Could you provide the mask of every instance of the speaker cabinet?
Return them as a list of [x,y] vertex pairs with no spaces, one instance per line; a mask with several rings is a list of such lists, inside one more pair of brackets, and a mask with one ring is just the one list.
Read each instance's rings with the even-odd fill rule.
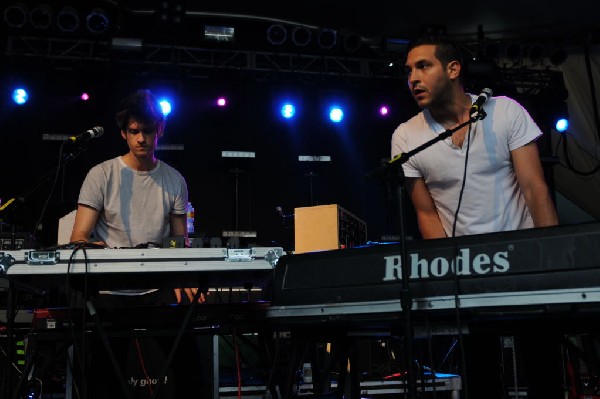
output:
[[367,228],[366,223],[340,206],[335,204],[295,208],[294,215],[295,239],[295,253],[300,253],[347,248],[366,244],[367,238]]

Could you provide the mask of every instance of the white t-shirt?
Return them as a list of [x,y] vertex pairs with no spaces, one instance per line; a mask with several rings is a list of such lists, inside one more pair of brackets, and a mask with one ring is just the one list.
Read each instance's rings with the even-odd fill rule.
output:
[[106,242],[107,246],[112,248],[131,247],[151,243],[162,245],[162,240],[170,235],[170,214],[185,214],[188,197],[187,185],[182,175],[175,169],[160,160],[152,171],[136,171],[127,166],[119,156],[94,166],[88,173],[81,187],[78,203],[92,207],[100,212],[94,232],[94,240]]
[[[507,97],[491,97],[483,107],[488,116],[471,125],[469,146],[467,142],[468,133],[461,148],[454,145],[450,137],[435,143],[409,158],[402,166],[405,176],[409,178],[422,177],[430,192],[447,235],[451,236],[462,183],[468,149],[466,181],[456,227],[456,236],[513,230],[533,227],[533,222],[515,175],[510,152],[537,139],[542,133],[529,114],[519,103]],[[447,130],[432,118],[429,111],[425,109],[406,122],[399,125],[393,133],[391,141],[391,152],[392,158],[401,153],[405,154],[434,138]],[[477,98],[471,94],[473,102]]]

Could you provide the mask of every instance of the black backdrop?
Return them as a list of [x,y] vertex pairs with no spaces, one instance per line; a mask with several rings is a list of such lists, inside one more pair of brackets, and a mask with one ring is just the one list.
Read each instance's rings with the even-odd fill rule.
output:
[[[26,72],[6,68],[2,73],[3,105],[0,113],[1,171],[0,198],[23,197],[23,202],[3,215],[4,220],[22,231],[32,233],[48,199],[48,206],[43,214],[41,229],[37,231],[38,245],[48,246],[56,243],[57,219],[74,209],[80,185],[90,167],[101,161],[124,153],[127,148],[116,127],[114,113],[118,99],[137,88],[149,88],[157,93],[169,92],[174,100],[174,109],[168,120],[163,145],[183,145],[183,150],[160,150],[157,157],[178,168],[187,180],[191,199],[196,211],[196,232],[209,238],[220,236],[223,230],[257,231],[256,245],[292,245],[293,226],[283,224],[275,209],[279,205],[287,215],[293,213],[295,207],[336,203],[367,222],[369,239],[378,241],[384,235],[397,233],[396,199],[391,197],[388,185],[380,179],[365,180],[365,173],[378,166],[382,158],[389,157],[390,136],[397,124],[413,115],[417,110],[402,79],[382,79],[315,77],[305,78],[299,75],[239,76],[219,76],[203,79],[109,70],[95,71],[44,71]],[[105,136],[87,142],[82,154],[69,161],[59,175],[55,189],[51,188],[62,142],[42,139],[44,134],[78,134],[94,126],[104,126]],[[301,101],[295,121],[283,121],[277,116],[276,101],[288,92]],[[18,82],[24,82],[31,91],[30,104],[18,107],[8,102],[8,89]],[[343,125],[334,125],[326,120],[325,105],[334,97],[348,108]],[[255,159],[221,158],[222,150],[256,152]],[[298,162],[298,155],[329,155],[332,162]],[[224,110],[215,106],[216,97],[221,94],[228,96],[231,102]],[[378,116],[378,106],[385,102],[393,107],[386,119]],[[77,99],[82,90],[90,91],[93,99],[84,103]],[[76,148],[70,143],[63,146],[63,151],[71,152]]]

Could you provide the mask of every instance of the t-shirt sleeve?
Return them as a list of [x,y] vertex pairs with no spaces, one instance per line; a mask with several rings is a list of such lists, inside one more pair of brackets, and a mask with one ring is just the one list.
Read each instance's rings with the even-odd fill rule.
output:
[[89,206],[101,212],[104,207],[103,200],[105,193],[105,178],[106,180],[104,170],[98,165],[90,169],[83,182],[79,193],[78,204]]
[[507,100],[507,120],[510,124],[510,131],[508,143],[509,150],[512,151],[525,145],[539,138],[543,133],[525,108],[517,102],[513,100]]

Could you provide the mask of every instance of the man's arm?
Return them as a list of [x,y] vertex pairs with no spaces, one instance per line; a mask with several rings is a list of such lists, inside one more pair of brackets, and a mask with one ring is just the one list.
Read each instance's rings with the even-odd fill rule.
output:
[[[89,242],[92,231],[95,226],[99,216],[99,211],[91,207],[80,204],[78,205],[72,232],[70,238],[70,242]],[[103,245],[105,243],[99,243]]]
[[423,239],[441,238],[446,237],[446,235],[433,200],[423,179],[421,178],[406,178],[406,183],[411,201],[415,209],[420,232]]
[[185,247],[190,247],[189,238],[187,230],[187,220],[185,214],[170,214],[170,236],[184,236],[185,240]]
[[526,145],[512,151],[511,154],[516,175],[520,186],[523,193],[529,210],[532,216],[535,227],[553,226],[558,224],[558,219],[554,203],[551,198],[542,167],[536,142],[532,142]]

